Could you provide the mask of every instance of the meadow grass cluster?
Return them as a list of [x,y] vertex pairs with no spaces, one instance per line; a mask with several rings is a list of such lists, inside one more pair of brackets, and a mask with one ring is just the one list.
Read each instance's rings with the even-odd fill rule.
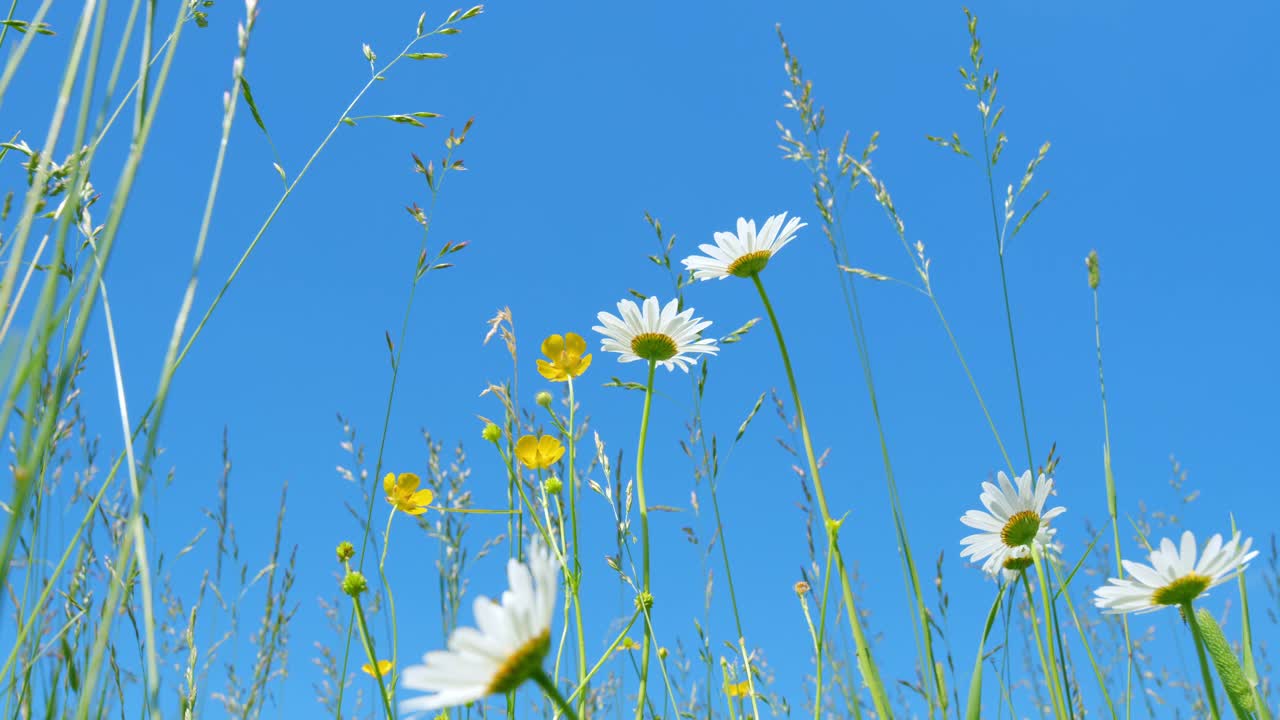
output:
[[[1082,260],[1079,288],[1092,295],[1103,452],[1092,497],[1058,491],[1056,449],[1032,444],[1005,260],[1050,193],[1033,189],[1050,144],[1008,174],[997,72],[987,63],[976,16],[965,12],[970,43],[959,74],[974,103],[981,133],[926,138],[975,169],[990,201],[992,261],[999,267],[1003,308],[989,320],[1006,329],[1019,421],[1016,436],[1004,437],[935,288],[929,253],[911,234],[874,162],[879,134],[858,148],[847,133],[832,133],[813,85],[778,27],[783,97],[777,128],[782,158],[807,174],[812,205],[769,216],[714,219],[725,229],[687,249],[647,214],[659,251],[647,257],[671,286],[662,297],[627,291],[589,327],[568,327],[526,346],[509,308],[492,317],[484,342],[503,346],[511,359],[511,377],[479,389],[489,410],[465,443],[503,467],[506,504],[477,503],[467,451],[424,432],[425,461],[415,468],[387,457],[387,441],[416,304],[433,274],[452,268],[467,243],[437,242],[430,232],[445,182],[460,170],[471,121],[447,132],[440,157],[411,159],[429,200],[407,208],[421,235],[398,334],[385,336],[390,359],[386,412],[368,453],[352,421],[340,415],[345,486],[358,490],[348,527],[333,529],[333,567],[299,567],[286,530],[287,488],[282,488],[271,547],[240,547],[227,504],[233,457],[226,437],[208,525],[181,548],[160,544],[150,525],[167,483],[162,434],[173,379],[294,190],[343,127],[375,121],[424,127],[435,113],[359,114],[367,91],[419,62],[444,60],[443,46],[485,13],[482,5],[419,19],[395,55],[361,48],[370,73],[302,166],[274,163],[284,188],[226,278],[210,281],[202,265],[234,122],[250,122],[271,138],[245,74],[259,11],[257,0],[239,3],[218,141],[184,294],[178,300],[158,379],[145,404],[125,391],[106,274],[151,132],[184,36],[230,18],[232,3],[186,0],[177,3],[84,1],[72,26],[46,23],[52,2],[13,2],[0,29],[0,108],[16,73],[53,73],[23,61],[33,42],[61,42],[68,52],[47,128],[2,128],[0,167],[8,181],[0,223],[0,361],[5,380],[3,420],[12,453],[1,555],[4,718],[278,717],[278,694],[301,652],[319,673],[309,717],[552,718],[897,718],[1272,717],[1276,706],[1263,643],[1254,638],[1246,571],[1260,564],[1268,618],[1280,611],[1275,539],[1262,563],[1252,541],[1268,528],[1180,527],[1173,517],[1145,505],[1126,515],[1113,469],[1102,346],[1102,268],[1097,252]],[[955,508],[955,543],[946,549],[914,546],[880,407],[862,295],[904,288],[931,309],[947,342],[995,443],[990,467],[971,472],[972,506]],[[768,292],[776,275],[802,272],[784,250],[793,243],[825,243],[844,305],[820,322],[853,338],[852,374],[865,382],[888,501],[894,533],[893,546],[854,547],[840,536],[851,509],[831,504],[824,449],[816,444],[803,401],[805,358],[792,355],[787,341],[815,326],[810,318],[781,317]],[[732,552],[735,527],[720,516],[720,464],[768,404],[789,433],[804,524],[777,532],[805,533],[810,553],[794,586],[795,604],[776,614],[809,638],[807,657],[772,668],[743,618],[751,601],[733,585],[752,565]],[[677,614],[651,583],[661,547],[651,539],[652,496],[646,494],[646,461],[668,452],[685,455],[714,527],[706,549],[728,597],[727,637]],[[703,401],[716,364],[747,334],[766,336],[778,360],[775,392],[760,394],[727,445],[703,425]],[[113,377],[118,419],[91,430],[78,402],[90,323],[105,325]],[[848,204],[861,193],[875,200],[889,224],[860,234],[901,245],[904,272],[865,266],[849,241]],[[411,619],[420,639],[430,599],[405,595],[387,560],[393,552],[433,558],[436,647],[407,646],[402,626]],[[937,551],[956,552],[989,579],[989,612],[972,618],[952,614]],[[337,572],[331,597],[319,601],[334,633],[323,639],[293,633],[298,574]],[[1140,632],[1131,615],[1174,612],[1195,652],[1194,675],[1170,671],[1151,632]],[[608,400],[635,411],[632,435],[602,438],[574,390],[583,383],[609,386]],[[694,305],[729,282],[751,286],[760,318],[728,330]],[[659,393],[689,395],[687,436],[677,449],[648,443]],[[858,575],[857,554],[895,552],[901,567],[902,597],[866,593]],[[1102,503],[1108,520],[1082,548],[1059,539],[1075,508]],[[469,578],[478,561],[505,557],[505,587],[473,590]],[[912,621],[878,631],[870,627],[869,605],[900,603]],[[620,622],[595,628],[593,606],[623,593],[630,608]],[[195,588],[176,586],[171,567],[189,553],[204,565]],[[906,677],[877,659],[887,643],[910,648],[912,667]],[[1235,630],[1205,597],[1239,597]],[[608,513],[608,536],[590,536],[584,519]],[[213,282],[218,289],[208,306],[197,307],[197,286]],[[97,151],[120,148],[120,167],[102,167]],[[1175,463],[1172,489],[1181,494],[1185,473]],[[712,592],[710,574],[686,592]]]

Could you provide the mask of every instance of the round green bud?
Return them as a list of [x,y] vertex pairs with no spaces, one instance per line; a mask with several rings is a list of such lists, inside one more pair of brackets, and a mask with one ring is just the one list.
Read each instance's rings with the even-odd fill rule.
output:
[[646,612],[650,611],[654,602],[652,594],[646,591],[642,591],[637,594],[634,601],[637,608]]
[[502,432],[498,425],[491,423],[487,423],[482,431],[482,436],[484,440],[491,442],[496,442],[501,438]]
[[543,487],[546,493],[552,495],[559,494],[563,488],[563,483],[557,476],[550,476],[544,483]]
[[368,589],[367,581],[363,574],[357,571],[349,571],[342,580],[341,587],[344,593],[354,598],[358,596]]
[[343,540],[337,547],[336,552],[339,563],[348,561],[354,557],[355,551],[352,543]]
[[536,394],[535,399],[536,404],[544,408],[550,408],[553,398],[550,392],[546,391],[541,391]]

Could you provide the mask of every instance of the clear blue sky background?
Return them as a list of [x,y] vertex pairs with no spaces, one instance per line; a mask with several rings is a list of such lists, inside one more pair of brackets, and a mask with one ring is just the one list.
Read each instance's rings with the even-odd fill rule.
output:
[[[343,503],[359,497],[338,475],[341,411],[375,447],[390,377],[383,331],[398,329],[420,236],[403,206],[427,199],[408,153],[438,158],[446,129],[477,118],[461,156],[471,171],[448,182],[431,241],[470,240],[455,269],[428,278],[413,318],[386,453],[390,469],[422,470],[421,428],[471,449],[473,488],[482,507],[506,502],[501,463],[480,443],[475,415],[499,412],[479,391],[510,373],[505,351],[480,343],[493,311],[509,305],[518,323],[525,405],[543,384],[532,364],[546,333],[588,330],[630,288],[667,297],[668,278],[644,259],[655,247],[645,209],[678,234],[677,258],[743,216],[796,212],[811,223],[765,276],[790,339],[818,445],[832,449],[826,479],[834,508],[850,513],[842,541],[860,571],[887,678],[908,676],[911,645],[878,448],[837,285],[802,168],[779,158],[775,120],[794,123],[780,96],[787,83],[773,25],[780,21],[827,111],[830,138],[848,128],[857,147],[881,131],[874,167],[889,185],[913,240],[926,242],[939,295],[1014,458],[1023,455],[984,177],[978,164],[929,145],[923,135],[959,132],[970,146],[980,143],[975,106],[956,73],[969,44],[959,4],[695,3],[576,5],[495,2],[459,36],[422,48],[450,53],[444,63],[403,63],[368,95],[358,114],[434,111],[446,116],[423,129],[370,121],[340,131],[270,230],[179,374],[161,438],[175,476],[152,523],[169,549],[183,545],[214,503],[222,429],[228,426],[234,463],[230,503],[243,554],[266,553],[282,483],[290,483],[286,541],[299,547],[292,653],[279,716],[312,714],[312,641],[333,642],[316,599],[336,594],[333,545],[356,534]],[[1102,308],[1115,463],[1122,512],[1136,516],[1142,504],[1177,511],[1197,533],[1226,532],[1229,512],[1260,541],[1276,529],[1272,458],[1280,387],[1274,374],[1277,240],[1273,193],[1280,66],[1271,37],[1280,17],[1275,3],[1240,3],[1208,13],[1201,4],[1063,3],[977,3],[988,62],[999,68],[1008,142],[999,183],[1013,182],[1044,139],[1054,145],[1034,184],[1054,193],[1008,251],[1010,283],[1036,460],[1055,442],[1063,458],[1057,478],[1068,558],[1087,543],[1084,520],[1105,521],[1092,308],[1082,259],[1095,247],[1103,260]],[[978,484],[1001,466],[1000,455],[928,301],[898,286],[864,284],[864,310],[888,437],[919,562],[927,569],[943,550],[957,662],[965,674],[993,585],[959,559],[960,514],[977,503]],[[221,94],[230,79],[239,2],[214,6],[209,30],[188,28],[108,280],[133,409],[150,399],[186,276],[218,137]],[[411,2],[298,4],[264,0],[246,72],[291,178],[368,75],[361,42],[388,58],[410,37],[420,11],[441,17],[452,7]],[[784,691],[799,708],[809,642],[791,587],[806,556],[792,461],[772,440],[785,430],[767,407],[722,472],[722,498],[749,643],[764,648]],[[709,537],[710,518],[692,516],[690,467],[677,447],[690,407],[685,376],[660,372],[651,449],[650,502],[685,507],[684,514],[655,516],[657,621],[668,642],[694,640],[693,617],[702,617],[702,549],[686,542],[682,525]],[[196,306],[203,309],[281,192],[270,149],[246,111],[238,117]],[[761,391],[786,388],[775,346],[763,326],[715,359],[706,407],[707,428],[728,440]],[[432,542],[399,523],[391,560],[407,656],[439,646]],[[53,77],[30,69],[61,66],[71,27],[70,6],[56,8],[57,38],[38,40],[5,105],[4,130],[41,138]],[[611,450],[633,451],[641,396],[598,386],[612,375],[641,381],[640,370],[598,353],[578,396]],[[860,190],[848,216],[857,265],[906,278],[911,269],[880,209]],[[604,503],[587,496],[589,621],[598,630],[628,607],[601,558],[613,545]],[[728,281],[691,287],[689,300],[722,334],[763,313],[748,282]],[[84,399],[105,448],[120,448],[104,326],[95,325]],[[1201,498],[1185,508],[1168,488],[1171,453],[1182,462]],[[719,569],[712,632],[717,645],[733,636]],[[472,592],[499,592],[501,558],[477,565]],[[199,552],[178,562],[176,579],[194,589],[202,563]],[[110,188],[119,146],[99,160],[95,183]],[[1172,612],[1138,621],[1177,633]],[[501,532],[506,523],[479,518],[473,536]],[[1220,611],[1233,593],[1219,590],[1208,605]]]

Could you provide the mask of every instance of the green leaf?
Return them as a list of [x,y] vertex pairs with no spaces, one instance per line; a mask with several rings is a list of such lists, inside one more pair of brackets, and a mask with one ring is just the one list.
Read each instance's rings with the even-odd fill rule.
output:
[[1101,531],[1098,532],[1093,539],[1064,581],[1060,583],[1058,588],[1054,595],[1053,600],[1056,601],[1063,591],[1067,589],[1074,576],[1082,566],[1101,536]]
[[242,94],[256,123],[265,134],[269,134],[264,121],[257,107],[251,91],[250,86],[246,78],[242,75],[240,79],[240,83]]
[[971,678],[966,711],[966,720],[980,720],[981,714],[981,692],[985,642],[993,626],[999,610],[1005,587],[1001,587],[996,596],[988,615],[980,641]]
[[416,53],[406,53],[405,57],[412,60],[424,60],[443,59],[447,57],[447,54],[435,52],[418,52]]

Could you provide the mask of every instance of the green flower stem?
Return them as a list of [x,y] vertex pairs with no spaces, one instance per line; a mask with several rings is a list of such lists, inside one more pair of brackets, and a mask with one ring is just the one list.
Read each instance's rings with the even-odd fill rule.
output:
[[1023,583],[1028,605],[1028,614],[1032,623],[1032,628],[1041,665],[1045,675],[1045,681],[1049,691],[1055,717],[1061,717],[1060,702],[1057,692],[1056,675],[1051,669],[1049,657],[1046,653],[1044,643],[1040,630],[1040,621],[1038,617],[1030,583],[1024,570],[1019,576]]
[[894,716],[877,668],[871,655],[871,649],[861,625],[854,595],[837,539],[839,524],[830,514],[820,476],[819,466],[810,435],[792,365],[778,320],[758,273],[751,276],[772,324],[790,387],[816,497],[829,543],[829,552],[834,558],[841,582],[842,595],[854,639],[858,665],[864,681],[869,688],[878,718],[889,720]]
[[562,713],[571,720],[579,720],[573,708],[560,692],[555,683],[540,666],[531,677],[555,705],[558,711]]
[[990,199],[994,230],[1006,318],[1021,419],[1028,458],[1028,467],[1034,470],[1034,461],[1026,413],[1026,408],[1016,347],[1014,328],[1004,258],[1004,234],[1001,228],[994,185],[992,157],[989,146],[989,128],[985,118],[982,123],[985,167]]
[[[642,567],[641,603],[648,603],[651,597],[650,584],[650,545],[647,507],[643,474],[645,451],[652,399],[656,366],[656,362],[650,359],[648,370],[637,452],[636,481],[638,506],[641,523]],[[649,613],[645,612],[645,632],[642,643],[642,653],[636,713],[636,719],[641,720],[647,695],[647,682],[652,639],[652,626]]]
[[386,559],[389,546],[389,538],[393,519],[397,509],[393,505],[388,515],[387,524],[384,533],[383,546],[378,565],[379,577],[388,599],[388,613],[390,625],[390,637],[392,645],[392,655],[391,659],[393,666],[398,668],[398,632],[397,617],[394,598],[389,580],[386,575],[385,568]]
[[1084,648],[1093,670],[1104,700],[1112,720],[1119,720],[1109,691],[1102,668],[1098,664],[1089,641],[1089,635],[1075,610],[1069,589],[1063,585],[1062,579],[1055,565],[1050,564],[1050,568],[1056,581],[1060,588],[1061,595],[1066,602],[1067,606],[1082,642]]
[[1220,713],[1217,702],[1213,679],[1206,654],[1204,638],[1191,601],[1189,600],[1181,605],[1183,615],[1191,630],[1196,649],[1207,699],[1213,719],[1220,720]]
[[581,695],[585,695],[586,682],[590,680],[604,665],[613,655],[617,648],[630,631],[641,614],[638,608],[627,624],[618,634],[593,667],[586,674],[584,684],[580,684],[570,695],[568,699],[571,701]]
[[[587,660],[581,602],[580,587],[582,576],[579,549],[579,537],[576,495],[577,478],[576,473],[576,408],[573,379],[571,375],[567,380],[569,411],[569,418],[567,438],[569,459],[566,479],[569,499],[570,519],[572,539],[571,590],[574,607],[578,656],[578,679],[580,687],[585,686],[587,674]],[[583,691],[578,702],[579,714],[585,715],[586,711],[587,692]]]
[[814,720],[820,720],[822,707],[822,643],[813,622],[807,601],[803,595],[799,596],[802,609],[815,651],[815,685],[813,709]]
[[378,670],[378,660],[376,656],[371,636],[368,630],[366,619],[358,597],[352,596],[354,612],[356,616],[361,639],[370,663],[375,670],[374,674],[377,680],[387,720],[394,720],[395,716],[382,674]]
[[[1058,628],[1056,613],[1053,608],[1055,597],[1050,591],[1044,567],[1044,560],[1039,548],[1032,543],[1031,552],[1044,603],[1044,625],[1048,664],[1045,669],[1058,703],[1058,717],[1071,717],[1073,713],[1069,700],[1068,691],[1060,680],[1059,672],[1058,649],[1060,635]],[[1061,671],[1065,673],[1065,666]]]
[[[1095,284],[1092,289],[1094,310],[1095,344],[1097,355],[1100,393],[1102,408],[1104,436],[1104,474],[1108,509],[1113,532],[1113,544],[1117,577],[1125,577],[1121,554],[1121,541],[1119,532],[1116,488],[1111,463],[1111,446],[1109,430],[1109,416],[1105,388],[1101,339],[1099,298],[1098,289]],[[1121,616],[1125,641],[1126,657],[1125,696],[1125,714],[1126,720],[1130,717],[1131,709],[1133,666],[1133,650],[1128,618],[1126,614]]]

